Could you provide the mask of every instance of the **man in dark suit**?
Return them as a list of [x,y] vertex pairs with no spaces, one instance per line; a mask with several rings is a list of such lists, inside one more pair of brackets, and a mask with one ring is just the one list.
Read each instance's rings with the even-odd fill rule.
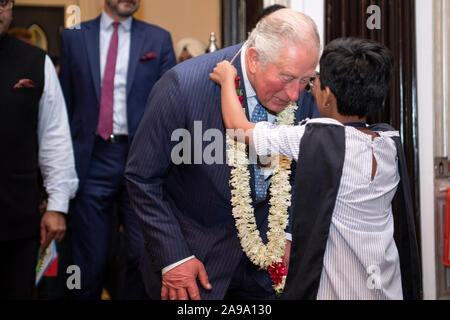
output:
[[122,213],[127,253],[127,268],[125,277],[125,299],[144,299],[144,289],[139,268],[140,259],[144,252],[142,233],[135,215],[130,206],[123,175],[129,147],[144,112],[145,103],[154,84],[168,70],[176,64],[170,34],[161,28],[137,20],[132,17],[139,7],[140,0],[123,1],[119,0],[105,0],[105,10],[99,18],[81,24],[79,29],[64,30],[62,36],[62,52],[60,77],[67,104],[75,153],[76,168],[80,181],[80,188],[76,198],[72,203],[70,213],[73,237],[73,262],[81,268],[81,290],[74,290],[75,298],[96,299],[100,297],[110,235],[112,207],[115,202]]
[[[166,299],[222,299],[226,297],[244,299],[273,299],[275,295],[268,272],[251,263],[241,248],[232,213],[232,206],[230,202],[230,168],[225,161],[225,138],[221,112],[220,87],[209,79],[209,74],[218,62],[236,57],[234,64],[241,79],[240,87],[243,92],[243,104],[249,118],[254,118],[255,110],[260,110],[268,121],[274,121],[277,113],[281,112],[290,101],[297,101],[296,123],[305,118],[319,117],[316,104],[311,95],[303,91],[314,72],[318,62],[320,42],[315,23],[307,16],[289,9],[283,9],[263,19],[252,33],[247,44],[233,46],[216,52],[191,59],[178,65],[163,76],[150,95],[145,113],[132,144],[125,174],[132,203],[144,229],[144,236],[150,259],[145,272],[146,286],[152,297]],[[261,171],[254,164],[250,166],[252,196],[256,222],[262,238],[267,240],[269,200],[268,181],[261,180]],[[287,240],[284,260],[289,261],[290,242]],[[221,147],[211,152],[212,136]],[[209,161],[202,156],[208,155],[208,151],[216,161]],[[180,135],[184,147],[181,155],[179,140]]]
[[[31,299],[35,282],[39,243],[43,249],[47,248],[54,238],[59,243],[66,234],[66,214],[69,208],[69,200],[74,197],[78,186],[68,120],[63,96],[54,65],[44,51],[8,35],[7,31],[13,18],[14,0],[0,0],[0,136],[0,149],[2,153],[0,160],[0,260],[0,300],[9,299]],[[45,190],[48,195],[48,205],[41,216],[39,208],[40,196],[39,173],[42,175]]]

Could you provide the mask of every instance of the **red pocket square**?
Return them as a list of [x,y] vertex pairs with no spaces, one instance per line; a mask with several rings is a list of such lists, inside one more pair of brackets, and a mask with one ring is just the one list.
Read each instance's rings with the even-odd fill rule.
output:
[[140,58],[140,61],[145,61],[157,58],[157,56],[154,52],[150,52]]
[[13,88],[15,89],[24,88],[35,88],[35,82],[30,79],[22,79],[17,83],[15,84]]

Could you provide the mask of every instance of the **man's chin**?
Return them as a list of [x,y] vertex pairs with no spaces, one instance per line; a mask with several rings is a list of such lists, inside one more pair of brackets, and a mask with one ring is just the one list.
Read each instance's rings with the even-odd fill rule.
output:
[[277,114],[281,112],[286,108],[289,103],[289,102],[287,103],[280,104],[272,103],[268,104],[267,109],[272,113]]
[[136,9],[134,10],[130,10],[118,11],[117,15],[123,18],[127,18],[133,16],[133,14],[138,10]]
[[134,4],[125,3],[121,3],[119,6],[117,11],[119,16],[124,18],[132,16],[138,9],[138,7]]

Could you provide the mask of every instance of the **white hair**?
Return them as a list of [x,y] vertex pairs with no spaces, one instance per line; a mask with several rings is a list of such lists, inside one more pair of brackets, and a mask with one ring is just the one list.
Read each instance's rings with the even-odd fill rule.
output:
[[317,26],[313,20],[307,15],[291,9],[287,8],[278,10],[260,20],[249,36],[247,43],[247,50],[252,47],[258,52],[259,59],[264,67],[268,62],[272,62],[277,60],[282,50],[287,46],[301,44],[305,46],[305,49],[316,49],[319,55],[320,49],[320,38]]

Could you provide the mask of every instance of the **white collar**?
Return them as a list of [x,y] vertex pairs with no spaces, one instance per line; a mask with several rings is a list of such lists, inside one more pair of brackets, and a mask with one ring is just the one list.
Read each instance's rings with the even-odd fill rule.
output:
[[244,44],[241,51],[241,66],[243,78],[247,99],[252,97],[256,97],[257,95],[248,78],[246,70],[246,66],[245,59],[247,51],[247,46],[248,45]]
[[[114,21],[105,11],[103,11],[101,17],[100,23],[101,27],[102,30],[106,30],[111,27]],[[128,32],[131,30],[132,20],[133,22],[133,17],[130,17],[125,20],[121,22],[120,23],[123,28]]]

